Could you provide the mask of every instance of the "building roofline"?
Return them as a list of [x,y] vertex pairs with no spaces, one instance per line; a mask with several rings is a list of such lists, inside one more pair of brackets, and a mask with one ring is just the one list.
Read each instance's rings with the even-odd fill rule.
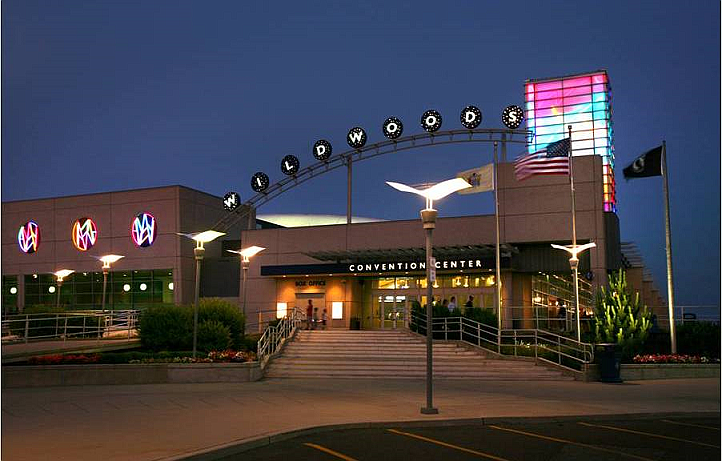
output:
[[207,195],[220,200],[222,198],[210,193],[179,184],[173,184],[171,185],[147,187],[99,192],[95,192],[83,194],[76,194],[48,197],[42,197],[30,199],[23,199],[6,201],[2,201],[3,204],[11,204],[25,202],[62,199],[109,194],[113,194],[134,192],[151,190],[179,188],[185,189],[190,191]]
[[608,74],[606,69],[597,69],[597,70],[586,72],[566,75],[562,76],[541,78],[529,79],[525,80],[525,84],[530,83],[543,83],[543,82],[560,80],[570,78],[589,76],[603,72],[603,73],[607,74],[607,82],[609,82]]

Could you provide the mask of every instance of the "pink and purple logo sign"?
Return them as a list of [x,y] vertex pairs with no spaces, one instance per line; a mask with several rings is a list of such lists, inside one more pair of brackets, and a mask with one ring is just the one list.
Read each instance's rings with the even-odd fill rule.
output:
[[72,231],[72,240],[75,247],[80,251],[88,251],[96,243],[98,234],[97,228],[94,222],[89,218],[81,218],[74,223]]
[[38,249],[40,238],[40,233],[39,226],[33,221],[29,221],[20,227],[18,234],[18,244],[22,252],[30,254],[36,252]]
[[131,232],[134,243],[138,246],[143,248],[151,246],[154,242],[157,234],[157,228],[156,219],[151,214],[143,212],[137,215],[133,221],[131,228]]

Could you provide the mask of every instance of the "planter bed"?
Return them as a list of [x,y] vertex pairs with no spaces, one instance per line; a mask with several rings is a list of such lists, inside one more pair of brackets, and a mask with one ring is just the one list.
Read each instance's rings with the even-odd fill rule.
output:
[[[720,378],[720,364],[692,364],[680,363],[658,364],[644,364],[622,363],[620,367],[620,376],[623,381],[650,380],[659,379],[679,379],[702,378]],[[585,381],[599,381],[599,369],[597,364],[592,364],[587,366],[584,378]]]
[[243,363],[162,363],[140,364],[95,364],[61,365],[2,366],[2,388],[12,388],[91,385],[136,384],[194,383],[229,382],[245,382],[256,381],[262,378],[262,371],[258,362],[247,362]]

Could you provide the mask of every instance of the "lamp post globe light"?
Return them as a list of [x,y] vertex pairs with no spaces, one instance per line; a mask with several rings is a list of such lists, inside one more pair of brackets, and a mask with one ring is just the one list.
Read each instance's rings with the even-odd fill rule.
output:
[[435,280],[435,262],[433,258],[432,233],[435,226],[438,211],[433,208],[433,201],[443,198],[450,194],[466,188],[472,187],[468,182],[461,178],[456,178],[442,182],[421,190],[397,182],[387,182],[388,185],[400,191],[414,193],[426,198],[426,208],[421,211],[422,224],[425,231],[426,257],[427,296],[426,323],[427,368],[426,385],[426,393],[427,399],[426,406],[421,408],[421,414],[438,414],[438,409],[433,407],[432,377],[433,373],[432,367],[433,321],[432,301],[433,297],[433,284]]
[[187,234],[179,233],[179,235],[190,238],[196,242],[196,246],[194,249],[194,254],[196,262],[195,288],[194,299],[194,315],[193,338],[193,346],[192,348],[193,358],[196,358],[197,342],[198,313],[199,299],[201,262],[203,259],[205,251],[204,244],[212,241],[221,236],[226,234],[212,230],[205,231],[193,234]]
[[583,245],[577,245],[575,244],[566,246],[551,244],[553,248],[564,250],[571,254],[570,262],[570,266],[573,272],[575,292],[575,311],[576,319],[577,341],[581,343],[580,316],[579,298],[578,275],[578,268],[579,262],[578,255],[585,250],[596,246],[595,242],[591,242]]
[[66,269],[62,269],[54,273],[57,279],[57,292],[56,311],[59,311],[59,306],[61,287],[64,278],[73,273],[73,270]]
[[103,275],[103,285],[101,307],[101,311],[105,312],[106,293],[107,287],[107,279],[111,264],[112,264],[125,257],[121,255],[110,254],[97,258],[103,263],[102,267]]
[[[226,250],[229,252],[238,254],[242,257],[241,261],[243,274],[243,280],[242,287],[243,295],[242,310],[244,317],[244,322],[246,317],[246,294],[247,274],[248,268],[250,264],[250,258],[254,256],[265,249],[264,247],[255,246],[251,246],[244,249],[238,250]],[[259,329],[260,327],[260,321],[259,323]]]

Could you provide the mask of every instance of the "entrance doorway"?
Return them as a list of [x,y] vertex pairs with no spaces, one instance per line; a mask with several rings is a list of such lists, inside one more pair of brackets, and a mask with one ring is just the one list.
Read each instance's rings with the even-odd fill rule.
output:
[[323,309],[327,308],[327,317],[330,321],[327,321],[327,329],[331,319],[330,309],[326,307],[325,297],[325,293],[296,293],[296,306],[305,314],[310,299],[313,308],[317,309],[316,314],[320,326],[320,322],[322,317]]
[[372,296],[372,303],[370,317],[371,322],[363,326],[370,329],[398,329],[408,327],[408,322],[411,310],[411,303],[417,299],[416,296],[409,296],[408,291],[397,293],[385,291],[383,292],[375,292]]

